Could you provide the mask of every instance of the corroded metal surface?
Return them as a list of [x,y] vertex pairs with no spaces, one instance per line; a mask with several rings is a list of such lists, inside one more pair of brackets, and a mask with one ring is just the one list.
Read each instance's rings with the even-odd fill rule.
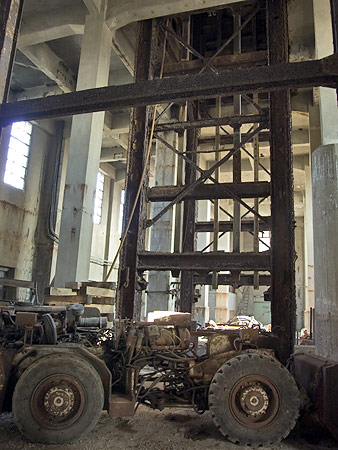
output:
[[281,90],[288,88],[323,86],[334,86],[338,75],[337,54],[320,60],[292,63],[276,64],[269,66],[245,68],[213,74],[207,74],[166,78],[139,82],[118,86],[112,86],[86,90],[38,99],[10,103],[2,106],[0,113],[0,126],[19,120],[27,120],[67,116],[68,115],[123,108],[196,99],[230,95],[258,90],[261,92]]
[[[215,199],[229,199],[233,198],[231,194],[244,198],[262,198],[270,195],[270,182],[259,182],[255,183],[251,182],[244,182],[242,183],[232,183],[206,184],[200,185],[195,188],[184,197],[187,199],[201,200],[210,198]],[[158,186],[153,187],[148,190],[148,200],[154,202],[172,201],[174,199],[188,186],[186,185],[182,186]]]
[[239,269],[240,270],[261,270],[263,271],[270,270],[270,254],[266,252],[256,253],[229,253],[221,252],[195,253],[166,253],[140,252],[138,256],[138,268],[142,270],[148,269],[151,270],[178,270],[182,269],[186,270],[207,271],[215,270],[222,271]]
[[[121,252],[118,292],[118,313],[124,318],[136,318],[140,311],[140,304],[136,309],[135,298],[136,268],[135,264],[138,246],[142,247],[144,237],[144,233],[140,227],[140,219],[142,215],[143,196],[141,195],[139,199],[134,212],[133,211],[134,204],[140,183],[147,184],[147,178],[142,181],[142,174],[145,163],[145,158],[148,142],[148,129],[150,109],[146,106],[139,106],[132,109],[130,134],[129,139],[129,149],[127,163],[126,188],[123,219],[122,233],[124,234],[129,220],[133,213],[133,217]],[[135,82],[141,82],[148,79],[150,75],[150,69],[152,45],[152,20],[140,22],[139,26],[135,68]]]
[[[290,90],[284,90],[277,93],[270,93],[270,153],[271,181],[272,251],[271,261],[272,265],[272,300],[271,305],[272,327],[278,327],[280,331],[281,347],[281,361],[286,362],[293,350],[295,331],[295,315],[296,307],[294,262],[295,258],[294,241],[294,218],[292,154]],[[287,0],[268,0],[269,60],[271,67],[288,61],[288,45]]]

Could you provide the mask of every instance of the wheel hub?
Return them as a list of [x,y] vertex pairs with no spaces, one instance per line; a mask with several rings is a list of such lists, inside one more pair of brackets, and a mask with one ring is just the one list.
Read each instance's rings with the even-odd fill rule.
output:
[[71,411],[74,406],[74,401],[75,397],[73,391],[69,387],[65,386],[60,386],[51,388],[47,391],[44,397],[44,406],[49,415],[63,417],[67,415]]
[[236,420],[243,425],[250,428],[259,429],[271,423],[276,417],[280,407],[280,396],[276,387],[273,382],[266,377],[258,374],[244,377],[239,380],[232,388],[229,399],[231,411]]
[[31,397],[31,408],[32,414],[38,422],[49,428],[56,428],[60,429],[68,427],[76,421],[80,416],[84,408],[86,398],[84,390],[81,383],[74,377],[69,375],[56,375],[45,378],[36,388]]
[[266,412],[268,408],[269,404],[269,400],[268,396],[266,392],[263,388],[258,385],[254,386],[252,386],[244,389],[240,395],[240,402],[241,406],[246,413],[253,416],[257,416]]

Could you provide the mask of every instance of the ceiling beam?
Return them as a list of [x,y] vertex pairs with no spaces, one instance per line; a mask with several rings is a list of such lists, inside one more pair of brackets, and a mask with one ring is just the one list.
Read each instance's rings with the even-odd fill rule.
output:
[[[160,17],[170,15],[175,15],[186,12],[215,7],[232,3],[234,3],[234,0],[208,0],[207,2],[204,0],[188,0],[184,1],[180,0],[131,0],[127,2],[118,2],[114,1],[110,2],[107,13],[107,24],[112,29],[118,29],[130,23],[151,18]],[[237,0],[237,2],[241,2],[245,0]]]
[[46,43],[43,43],[31,46],[20,47],[20,51],[44,73],[48,78],[56,83],[64,93],[69,93],[75,91],[76,81],[75,76],[64,61],[53,52]]
[[15,121],[48,118],[115,109],[171,102],[214,97],[218,95],[227,96],[245,92],[262,91],[276,91],[281,89],[317,86],[336,86],[338,71],[338,53],[321,60],[279,64],[268,66],[245,68],[223,72],[150,80],[119,86],[111,86],[74,92],[57,96],[14,103],[3,104],[0,113],[0,124],[4,125]]
[[108,162],[125,161],[127,157],[127,153],[125,149],[117,147],[112,147],[114,148],[102,148],[101,151],[100,162]]
[[103,3],[102,0],[83,0],[85,5],[91,15],[92,13],[93,15],[98,14],[101,12],[102,4]]

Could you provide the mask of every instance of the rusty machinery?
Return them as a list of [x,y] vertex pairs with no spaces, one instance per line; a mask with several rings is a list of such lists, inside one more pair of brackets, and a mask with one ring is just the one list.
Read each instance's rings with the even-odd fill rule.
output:
[[300,405],[298,388],[291,374],[278,360],[278,339],[273,335],[257,329],[215,331],[209,330],[191,331],[191,314],[177,314],[148,323],[125,320],[116,321],[113,327],[107,328],[107,319],[101,317],[97,309],[80,305],[56,307],[12,304],[1,306],[0,333],[0,407],[3,411],[12,409],[18,428],[28,439],[45,443],[60,443],[74,440],[94,427],[103,409],[108,411],[111,416],[132,416],[138,404],[161,410],[168,407],[192,408],[199,414],[209,409],[216,425],[224,436],[242,445],[270,444],[287,436],[296,423]]

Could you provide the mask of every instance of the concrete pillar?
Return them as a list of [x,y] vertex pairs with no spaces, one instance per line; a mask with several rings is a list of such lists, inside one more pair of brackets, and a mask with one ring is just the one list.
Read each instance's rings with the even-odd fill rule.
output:
[[[338,221],[338,113],[336,91],[328,88],[319,88],[319,100],[321,145],[315,148],[312,153],[313,212],[314,250],[315,278],[315,331],[316,353],[322,356],[338,360],[338,301],[337,297],[338,287],[338,277],[336,273],[338,246],[335,237]],[[322,58],[333,53],[333,38],[330,5],[330,0],[313,0],[316,53],[316,58]]]
[[305,291],[304,284],[305,284],[304,277],[305,268],[304,261],[304,217],[296,217],[295,240],[295,250],[296,254],[295,269],[296,298],[296,330],[301,330],[304,326],[305,295]]
[[[209,321],[209,285],[197,286],[200,291],[200,297],[197,302],[194,306],[194,317],[197,322],[203,325]],[[198,201],[198,214],[197,212],[198,221],[210,221],[210,209],[211,203],[207,200]],[[210,242],[210,233],[197,233],[197,251],[203,250]]]
[[[210,309],[213,311],[214,317],[209,316],[218,323],[225,323],[231,317],[235,315],[236,305],[236,294],[230,291],[229,286],[220,285],[216,291],[211,291],[209,297],[209,303]],[[218,247],[220,251],[230,252],[234,242],[231,242],[231,233],[226,233],[223,237],[219,239]],[[232,200],[222,200],[220,204],[226,211],[231,211],[231,207],[233,203]],[[227,220],[228,218],[222,213],[219,218],[219,220]],[[242,240],[242,236],[241,236],[239,240]]]
[[320,146],[313,154],[312,159],[313,168],[312,172],[313,180],[313,214],[314,232],[315,286],[316,305],[315,326],[316,351],[321,356],[338,360],[338,276],[337,272],[338,260],[338,243],[336,237],[336,232],[338,228],[338,144]]
[[310,332],[310,310],[315,307],[314,262],[314,252],[313,245],[314,247],[313,230],[313,213],[312,190],[312,185],[311,166],[305,166],[305,191],[304,214],[304,237],[305,243],[304,247],[305,265],[305,296],[304,319],[304,327]]
[[[171,275],[170,271],[150,271],[148,281],[147,312],[158,310],[168,310],[171,306],[169,290],[170,288]],[[176,155],[162,143],[157,140],[156,145],[155,174],[155,186],[175,185],[176,161]],[[150,251],[157,252],[171,252],[173,245],[173,208],[151,227],[150,247]],[[161,133],[161,137],[171,145],[175,147],[175,132],[171,132]],[[152,206],[152,217],[156,216],[168,203],[162,202],[155,202]]]
[[[79,281],[88,280],[93,226],[94,199],[101,148],[104,119],[104,112],[73,116],[69,153],[60,236],[55,282],[55,286],[63,286],[66,281]],[[106,86],[108,82],[112,34],[105,22],[105,13],[103,10],[100,14],[87,16],[85,24],[78,77],[77,90]]]

